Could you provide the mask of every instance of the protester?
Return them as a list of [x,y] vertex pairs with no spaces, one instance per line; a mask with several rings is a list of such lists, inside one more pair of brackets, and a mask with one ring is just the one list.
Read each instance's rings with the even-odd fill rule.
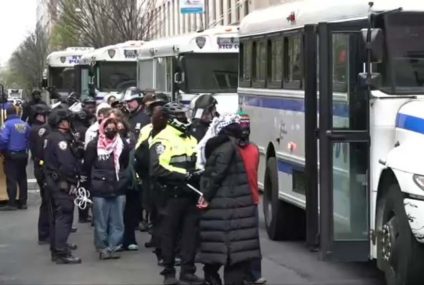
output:
[[[259,193],[258,182],[259,151],[258,147],[254,143],[250,142],[250,119],[248,115],[243,112],[239,113],[240,118],[241,136],[238,142],[238,149],[244,163],[254,204],[256,205],[256,214],[258,218]],[[250,266],[250,270],[247,275],[247,282],[253,284],[266,284],[266,279],[262,277],[261,262],[261,258],[256,258],[251,260]]]
[[96,111],[96,115],[97,121],[93,124],[86,130],[85,137],[85,148],[87,147],[88,143],[92,140],[97,137],[100,123],[105,117],[111,109],[109,105],[106,103],[100,103],[97,107]]
[[93,200],[93,204],[95,240],[95,245],[99,253],[99,259],[119,258],[120,257],[117,251],[121,248],[124,229],[123,213],[125,205],[125,193],[123,188],[118,184],[125,183],[120,179],[127,179],[122,174],[129,164],[129,150],[127,142],[118,135],[118,124],[115,119],[109,118],[103,121],[100,126],[98,138],[91,141],[87,147],[84,159],[84,172],[90,182],[90,189]]
[[198,207],[204,209],[200,222],[200,237],[201,241],[199,259],[204,265],[205,280],[211,284],[223,284],[218,273],[220,267],[224,265],[224,284],[242,285],[251,260],[260,257],[258,233],[258,222],[256,212],[256,207],[253,201],[245,168],[236,143],[242,134],[238,122],[238,117],[234,115],[227,115],[222,117],[217,125],[218,136],[212,138],[207,142],[205,152],[207,160],[200,184],[200,189],[203,195],[199,202]]
[[[0,132],[0,150],[4,155],[4,171],[6,175],[6,182],[8,198],[8,206],[0,208],[2,210],[16,210],[17,206],[21,209],[27,209],[27,187],[28,189],[26,168],[28,160],[28,156],[30,133],[30,126],[18,117],[14,106],[9,106],[6,111],[7,117],[3,127]],[[19,185],[19,202],[16,206],[17,190]]]

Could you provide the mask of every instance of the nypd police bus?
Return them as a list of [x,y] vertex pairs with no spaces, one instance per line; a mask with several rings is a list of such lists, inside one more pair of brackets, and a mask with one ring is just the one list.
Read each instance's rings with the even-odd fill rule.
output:
[[236,93],[237,83],[237,63],[239,42],[238,37],[238,26],[218,26],[207,30],[183,35],[175,37],[155,40],[146,43],[139,51],[137,69],[137,86],[142,89],[154,89],[159,92],[163,92],[169,95],[185,104],[189,104],[194,97],[201,94],[213,94],[217,100],[219,112],[235,112],[238,107],[238,98]]
[[88,96],[90,88],[95,95],[97,100],[100,101],[104,99],[105,95],[121,96],[123,91],[128,87],[136,85],[136,70],[137,50],[143,45],[143,41],[128,41],[126,42],[108,46],[97,49],[83,56],[77,69],[81,76],[81,80],[79,86],[79,91],[83,96]]
[[74,67],[78,64],[80,60],[82,55],[86,53],[94,50],[94,48],[86,47],[69,47],[64,50],[60,51],[56,51],[49,54],[47,58],[47,65],[48,67],[44,75],[47,80],[46,85],[50,87],[54,87],[59,95],[66,95],[70,92],[75,90],[76,80]]
[[310,247],[319,247],[321,258],[356,261],[375,259],[379,268],[384,271],[388,284],[422,284],[424,273],[424,150],[424,1],[352,0],[329,0],[321,1],[303,0],[255,11],[242,20],[240,30],[239,94],[242,108],[250,115],[252,140],[258,144],[261,152],[259,176],[264,193],[263,207],[268,235],[272,239],[292,239],[305,237]]

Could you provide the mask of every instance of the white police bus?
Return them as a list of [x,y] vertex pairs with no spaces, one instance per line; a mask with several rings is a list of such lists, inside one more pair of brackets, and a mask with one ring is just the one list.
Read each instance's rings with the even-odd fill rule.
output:
[[44,75],[44,80],[43,87],[53,87],[59,95],[67,95],[70,91],[75,91],[76,85],[75,69],[74,68],[79,62],[82,55],[86,53],[94,50],[94,48],[86,47],[69,47],[64,50],[60,51],[56,51],[49,54],[47,58],[47,69]]
[[115,96],[121,96],[123,91],[128,87],[136,85],[136,72],[137,50],[143,45],[143,41],[129,41],[100,48],[88,53],[82,57],[77,70],[81,76],[81,80],[79,84],[79,91],[83,97],[88,96],[90,88],[93,96],[95,92],[96,100],[100,101],[104,99],[105,95],[112,94]]
[[307,243],[312,247],[319,246],[321,258],[355,261],[376,259],[378,267],[385,272],[387,284],[422,284],[424,275],[424,102],[424,2],[409,0],[402,1],[374,0],[328,0],[320,1],[307,0],[288,3],[253,12],[243,19],[240,26],[240,39],[239,94],[242,108],[250,115],[252,140],[258,144],[261,152],[259,177],[264,193],[264,212],[267,232],[271,239],[292,239],[306,236]]
[[171,96],[175,99],[187,105],[196,95],[205,94],[214,94],[218,102],[218,112],[235,112],[238,107],[238,98],[236,93],[237,85],[237,64],[239,43],[237,26],[219,26],[204,31],[191,33],[175,37],[155,40],[146,43],[139,51],[137,73],[137,84],[140,89],[154,89],[158,92],[163,92]]

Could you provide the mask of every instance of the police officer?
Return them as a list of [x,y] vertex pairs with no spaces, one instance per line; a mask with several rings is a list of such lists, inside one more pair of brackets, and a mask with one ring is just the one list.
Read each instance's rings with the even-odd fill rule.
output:
[[185,114],[187,110],[182,104],[173,102],[163,105],[163,110],[168,122],[166,127],[152,139],[150,150],[150,174],[155,184],[154,188],[163,193],[163,214],[161,222],[161,249],[165,267],[161,274],[164,275],[164,284],[177,284],[174,265],[178,234],[181,233],[181,262],[180,283],[200,284],[204,281],[194,274],[196,269],[194,265],[194,261],[197,243],[198,221],[198,211],[195,205],[198,198],[197,194],[188,188],[186,183],[193,184],[199,177],[195,169],[195,159],[196,139],[188,134],[188,120]]
[[48,106],[43,104],[38,104],[34,106],[34,114],[33,123],[30,136],[30,147],[34,168],[34,177],[35,177],[40,190],[41,202],[39,210],[38,229],[38,241],[40,245],[49,243],[49,212],[47,192],[45,186],[45,178],[43,169],[44,163],[43,153],[44,141],[49,131],[49,128],[47,122],[47,116],[50,110]]
[[59,264],[67,264],[80,263],[81,259],[71,254],[71,248],[67,242],[72,226],[74,206],[74,198],[70,193],[77,183],[80,167],[80,163],[83,153],[83,149],[75,147],[75,143],[71,133],[71,114],[68,110],[60,109],[54,109],[48,117],[48,121],[51,131],[45,140],[44,155],[44,159],[46,178],[46,184],[52,205],[52,227],[50,236],[51,246],[52,260]]
[[196,99],[192,113],[192,123],[190,127],[190,134],[196,138],[199,143],[206,133],[208,129],[210,124],[215,116],[217,116],[216,106],[217,104],[217,100],[213,96],[209,94],[205,94],[200,96]]
[[[93,98],[90,97],[83,100],[82,105],[82,110],[78,112],[73,114],[72,127],[75,138],[81,142],[79,143],[84,143],[86,131],[95,120],[95,113],[96,103]],[[82,210],[78,207],[79,219],[79,223],[86,223],[90,222],[89,211],[88,207]]]
[[30,101],[24,103],[22,109],[23,107],[22,119],[23,121],[27,121],[28,119],[28,122],[31,126],[32,122],[32,118],[34,117],[32,108],[33,106],[38,104],[42,104],[46,105],[46,104],[41,98],[41,91],[37,89],[36,89],[32,91],[31,97],[32,97]]
[[[143,94],[140,89],[135,87],[131,87],[126,90],[124,97],[124,101],[126,102],[127,108],[129,112],[129,122],[131,127],[131,131],[133,132],[135,138],[138,138],[141,128],[150,123],[150,119],[144,110],[142,102],[143,98]],[[132,146],[133,148],[136,142]]]
[[4,153],[5,159],[4,168],[6,176],[8,199],[8,205],[0,209],[4,210],[16,210],[17,187],[19,184],[19,208],[23,209],[27,209],[27,182],[26,167],[28,159],[29,140],[30,130],[29,125],[17,116],[15,106],[9,106],[6,111],[7,117],[3,128],[0,133],[0,150]]

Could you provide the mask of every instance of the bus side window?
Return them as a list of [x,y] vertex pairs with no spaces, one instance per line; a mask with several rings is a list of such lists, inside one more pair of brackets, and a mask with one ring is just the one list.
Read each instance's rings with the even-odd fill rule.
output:
[[333,77],[333,90],[336,92],[347,92],[348,74],[348,70],[349,66],[348,64],[349,60],[348,55],[349,57],[349,35],[345,34],[337,33],[338,34],[333,34],[332,38],[333,56],[332,65],[333,71],[332,69]]
[[253,54],[253,62],[254,66],[253,68],[252,85],[254,87],[265,87],[265,81],[267,73],[267,48],[266,41],[264,40],[259,40],[255,42],[254,41]]
[[250,41],[245,41],[240,43],[240,55],[239,53],[240,60],[240,86],[243,87],[250,87],[251,83],[252,63],[252,49],[253,43]]
[[282,37],[276,37],[268,40],[268,68],[267,87],[272,88],[282,88],[283,74],[283,44],[284,42]]
[[301,39],[300,35],[295,35],[291,36],[284,37],[284,88],[289,89],[302,89],[302,79],[303,77],[301,57],[302,56],[301,51],[302,53]]

